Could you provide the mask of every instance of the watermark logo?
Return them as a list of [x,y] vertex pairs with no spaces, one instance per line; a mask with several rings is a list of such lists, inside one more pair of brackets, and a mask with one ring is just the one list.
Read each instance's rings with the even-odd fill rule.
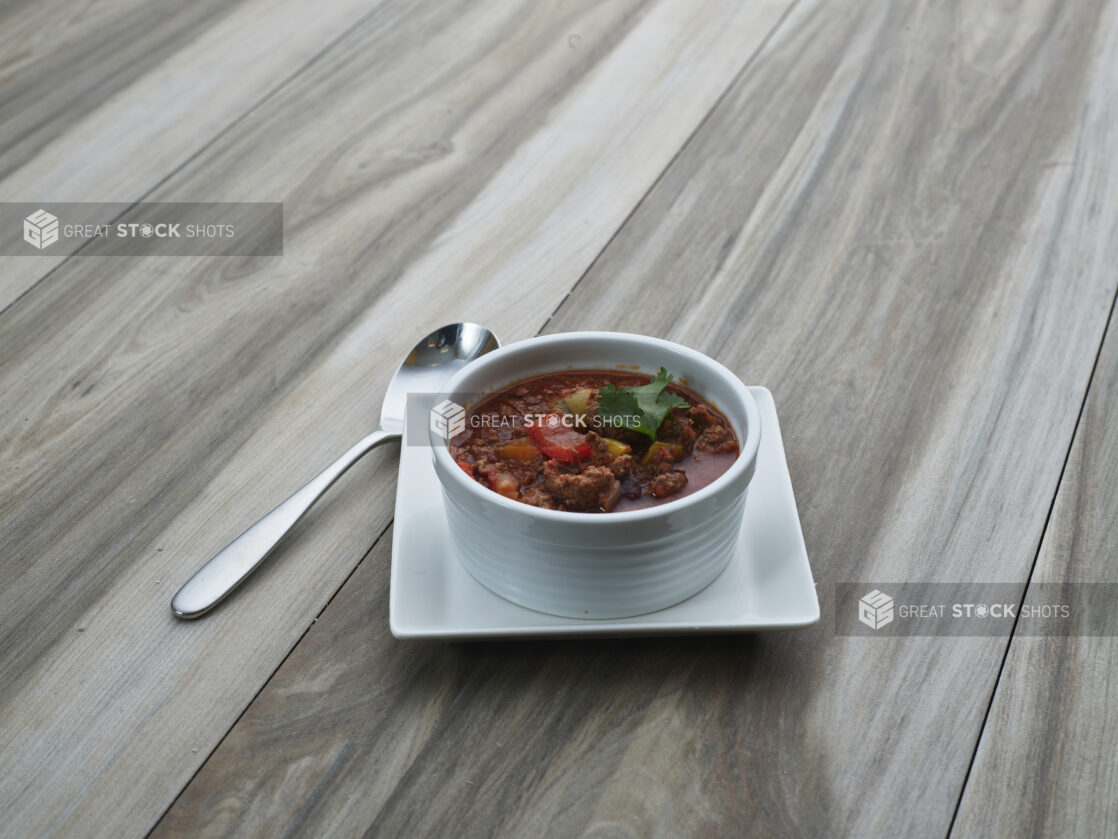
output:
[[432,408],[430,414],[430,427],[432,431],[443,439],[450,439],[465,429],[465,407],[449,399],[441,402]]
[[25,258],[71,256],[270,256],[283,254],[283,206],[278,203],[184,202],[142,202],[138,203],[62,202],[51,201],[49,211],[38,203],[0,202],[0,256],[19,256]]
[[634,424],[642,417],[611,417],[609,423],[594,412],[574,412],[522,413],[467,410],[465,406],[477,404],[488,395],[480,392],[456,392],[452,393],[408,393],[407,398],[405,445],[429,445],[431,440],[447,441],[466,430],[478,430],[484,433],[495,433],[502,439],[510,439],[531,432],[533,428],[554,429],[557,433],[567,428],[580,432],[603,431],[619,419],[618,425],[628,425],[630,418]]
[[[949,637],[1070,636],[1118,636],[1118,583],[1088,583],[1019,581],[1006,583],[974,582],[900,582],[893,580],[880,583],[863,580],[835,584],[835,631],[839,636],[864,636],[886,634],[892,637],[932,636]],[[885,633],[877,632],[887,625]]]
[[42,208],[24,218],[23,224],[23,240],[40,250],[42,250],[59,240],[59,219]]
[[892,622],[894,618],[894,602],[892,598],[879,590],[875,589],[858,600],[858,618],[860,622],[876,630]]

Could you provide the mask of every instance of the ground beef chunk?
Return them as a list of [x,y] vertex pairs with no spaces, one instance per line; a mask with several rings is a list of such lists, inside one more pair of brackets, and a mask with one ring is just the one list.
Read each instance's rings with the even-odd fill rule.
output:
[[696,438],[696,433],[689,418],[677,410],[665,418],[657,433],[657,439],[667,443],[672,443],[682,446],[685,455],[691,454]]
[[642,482],[647,482],[657,475],[668,473],[674,470],[674,462],[668,452],[661,448],[653,449],[635,468],[634,473]]
[[590,447],[591,452],[587,462],[592,465],[607,467],[616,479],[620,480],[632,473],[635,465],[632,456],[628,454],[613,456],[610,451],[607,441],[595,432],[591,431],[586,434],[586,439]]
[[662,498],[680,491],[687,483],[686,473],[676,470],[654,476],[647,486],[647,492],[657,498]]
[[702,431],[695,443],[697,449],[714,453],[729,453],[738,451],[738,445],[733,433],[729,428],[720,425],[711,425]]
[[553,497],[542,485],[536,485],[523,490],[521,492],[519,500],[525,503],[535,506],[548,509],[555,509],[556,505]]
[[608,490],[602,496],[600,500],[600,508],[607,512],[612,510],[618,503],[622,496],[622,490],[620,482],[614,479]]
[[613,458],[610,453],[608,445],[605,440],[594,431],[589,431],[586,435],[586,440],[590,448],[590,454],[588,461],[591,465],[608,466],[612,462]]
[[548,461],[543,468],[545,486],[562,508],[577,511],[602,509],[607,511],[613,508],[621,498],[621,485],[606,466],[585,465],[580,473],[563,473],[554,461]]
[[722,424],[720,420],[706,404],[699,403],[692,406],[688,411],[688,415],[692,422],[694,430],[700,434],[709,426]]
[[614,477],[621,480],[631,475],[634,470],[635,464],[631,455],[626,454],[618,457],[610,462],[609,468]]

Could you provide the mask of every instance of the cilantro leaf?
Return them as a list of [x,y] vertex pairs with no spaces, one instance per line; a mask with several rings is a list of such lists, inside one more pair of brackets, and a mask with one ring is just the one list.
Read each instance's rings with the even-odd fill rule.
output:
[[689,403],[678,395],[663,391],[667,384],[672,381],[673,377],[662,366],[646,385],[624,387],[619,389],[615,385],[609,384],[600,387],[598,399],[598,414],[608,424],[632,429],[646,435],[655,441],[657,431],[668,413],[679,407],[686,407]]

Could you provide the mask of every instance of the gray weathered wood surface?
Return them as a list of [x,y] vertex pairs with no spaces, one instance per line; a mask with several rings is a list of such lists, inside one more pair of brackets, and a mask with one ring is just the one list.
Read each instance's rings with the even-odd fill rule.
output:
[[[275,93],[377,5],[373,0],[340,0],[309,4],[299,0],[239,0],[235,3],[126,0],[82,4],[69,0],[6,3],[0,14],[0,201],[130,202],[140,200],[253,107]],[[62,262],[62,257],[0,257],[0,310]],[[206,201],[205,192],[193,198]]]
[[[384,5],[336,19],[347,34],[258,105],[249,86],[187,161],[167,157],[134,187],[154,200],[283,200],[287,217],[284,258],[67,260],[36,285],[38,261],[0,326],[0,808],[13,835],[452,835],[960,835],[1114,833],[1108,639],[1012,639],[982,639],[836,637],[829,586],[849,580],[993,580],[1028,584],[1038,548],[1037,574],[1106,578],[1114,473],[1114,335],[1091,377],[1116,291],[1118,208],[1113,181],[1118,35],[1113,5],[1039,0],[1014,9],[967,3],[767,2],[630,2]],[[386,628],[394,453],[379,450],[347,475],[252,582],[203,622],[175,623],[166,603],[193,568],[369,426],[397,356],[438,321],[482,320],[507,340],[576,328],[624,329],[672,338],[707,352],[775,394],[808,548],[825,609],[822,624],[807,631],[737,638],[445,645],[395,642]],[[14,177],[47,190],[67,179],[14,145]],[[1018,757],[1059,754],[1044,772]],[[131,84],[162,90],[142,66]],[[111,178],[119,159],[88,162]]]
[[[1045,836],[1118,836],[1118,715],[1118,683],[1113,676],[1118,666],[1118,638],[1090,637],[1018,637],[1011,645],[952,835],[981,837],[994,835]],[[1118,493],[1118,426],[1114,414],[1118,399],[1118,342],[1113,317],[1079,425],[1032,580],[1039,583],[1118,584],[1114,560],[1118,553]],[[1036,608],[1052,601],[1030,589],[1024,603]]]

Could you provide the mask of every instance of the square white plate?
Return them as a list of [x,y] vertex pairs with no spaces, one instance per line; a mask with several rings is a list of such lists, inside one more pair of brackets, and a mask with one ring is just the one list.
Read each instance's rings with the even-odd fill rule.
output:
[[750,387],[760,410],[763,431],[755,474],[749,490],[737,552],[723,573],[705,589],[683,602],[653,613],[623,619],[587,620],[546,615],[514,604],[484,588],[454,558],[442,505],[442,493],[427,445],[402,445],[393,538],[390,598],[390,628],[394,637],[457,639],[506,637],[619,636],[646,634],[701,634],[802,627],[819,621],[819,605],[800,525],[772,394],[764,387]]

